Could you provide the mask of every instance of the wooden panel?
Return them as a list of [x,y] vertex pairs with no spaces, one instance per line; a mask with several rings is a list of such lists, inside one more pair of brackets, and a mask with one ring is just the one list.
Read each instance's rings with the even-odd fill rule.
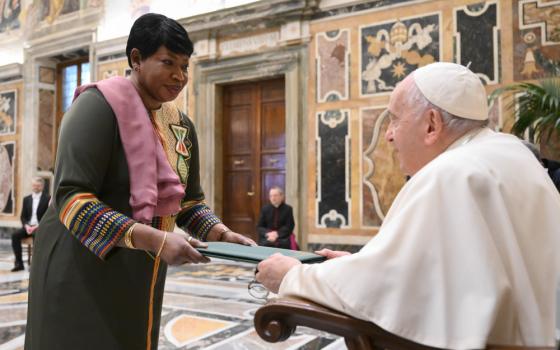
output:
[[262,169],[285,169],[285,157],[284,153],[278,153],[274,154],[263,154],[261,158],[261,165]]
[[252,168],[253,161],[251,156],[249,155],[231,155],[226,158],[226,169],[229,170],[251,170]]
[[261,99],[263,102],[278,101],[284,102],[285,98],[284,79],[276,79],[273,80],[261,82],[262,95]]
[[280,116],[285,116],[285,104],[283,100],[276,102],[271,102],[263,103],[261,113],[261,120],[262,150],[285,150],[285,118]]
[[227,106],[251,106],[253,103],[252,99],[254,92],[254,88],[253,84],[243,84],[239,85],[231,86],[226,87],[226,92],[224,104]]
[[228,153],[235,154],[251,154],[251,143],[253,131],[251,118],[252,116],[252,112],[250,106],[245,106],[239,107],[231,107],[227,127],[225,131],[228,135],[227,139]]
[[253,186],[252,181],[253,179],[251,171],[240,171],[238,172],[229,172],[227,178],[227,187],[235,190],[224,193],[224,198],[227,202],[236,204],[231,206],[227,213],[230,218],[236,218],[234,219],[245,218],[253,214],[251,199],[248,193],[253,192]]

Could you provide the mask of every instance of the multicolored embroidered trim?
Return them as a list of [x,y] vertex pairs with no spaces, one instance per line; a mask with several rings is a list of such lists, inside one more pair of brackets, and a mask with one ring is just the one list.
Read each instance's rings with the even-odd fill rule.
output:
[[100,201],[92,193],[84,193],[76,195],[69,199],[63,207],[60,213],[60,220],[73,235],[85,246],[96,255],[103,259],[113,246],[120,240],[123,235],[135,222],[128,217],[112,209]]
[[211,228],[215,225],[221,223],[221,220],[204,204],[198,204],[188,209],[184,214],[189,219],[184,223],[184,227],[188,230],[190,234],[194,236],[198,239],[206,240],[207,235]]
[[164,217],[153,217],[151,224],[151,226],[157,229],[162,231],[173,232],[175,225],[176,216],[166,216]]

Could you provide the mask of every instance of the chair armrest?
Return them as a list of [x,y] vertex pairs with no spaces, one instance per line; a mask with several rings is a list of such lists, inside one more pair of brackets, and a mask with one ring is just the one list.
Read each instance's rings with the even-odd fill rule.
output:
[[400,349],[417,349],[422,350],[435,349],[418,344],[388,332],[373,323],[355,318],[351,316],[330,309],[307,300],[294,298],[279,298],[270,300],[267,304],[259,308],[255,314],[254,321],[255,328],[260,337],[269,342],[277,342],[286,340],[293,334],[298,326],[304,326],[344,337],[349,349],[371,349],[375,348]]

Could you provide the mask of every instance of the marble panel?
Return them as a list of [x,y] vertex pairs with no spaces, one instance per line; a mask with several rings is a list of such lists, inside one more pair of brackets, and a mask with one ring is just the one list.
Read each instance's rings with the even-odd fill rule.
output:
[[560,61],[560,0],[515,0],[513,8],[514,68],[514,80],[539,79],[554,75],[554,62]]
[[25,322],[27,318],[27,304],[20,304],[16,305],[12,305],[4,306],[0,308],[0,312],[2,316],[0,320],[0,325],[10,323]]
[[88,1],[78,0],[66,0],[62,1],[52,0],[42,0],[44,1],[35,2],[26,10],[37,16],[40,21],[45,21],[50,24],[59,19],[59,17],[65,15],[89,8],[102,8],[105,0],[92,0]]
[[303,346],[316,338],[316,337],[309,335],[294,335],[284,342],[274,343],[269,343],[262,340],[258,335],[254,329],[251,329],[246,331],[233,336],[233,337],[226,339],[219,343],[207,348],[209,350],[236,350],[249,349],[260,350],[258,349],[267,350],[286,350],[299,349]]
[[[0,344],[6,345],[5,343],[14,345],[14,340],[22,335],[25,331],[25,323],[21,324],[16,324],[0,325]],[[12,346],[10,349],[14,349]],[[4,348],[8,348],[7,346]]]
[[362,182],[361,193],[362,226],[367,228],[380,226],[396,195],[405,182],[405,176],[401,173],[396,155],[391,146],[384,137],[390,120],[384,112],[385,108],[368,108],[361,110],[360,122],[362,143],[361,148],[362,153],[361,162]]
[[235,323],[212,319],[193,316],[182,314],[168,321],[164,329],[165,336],[171,343],[178,347],[188,346],[191,343],[203,338],[223,331],[236,325]]
[[19,18],[21,11],[21,1],[5,1],[1,2],[2,6],[0,6],[0,33],[7,32],[19,29],[21,25]]
[[15,159],[16,151],[16,145],[15,141],[0,142],[0,215],[15,215],[15,175],[16,163]]
[[17,98],[18,98],[16,90],[6,90],[4,91],[0,91],[0,136],[7,135],[12,135],[16,133],[17,120],[18,112],[17,107],[18,103]]
[[349,110],[331,110],[317,113],[317,148],[317,190],[316,194],[317,214],[316,227],[322,227],[345,228],[350,227],[350,181],[351,177],[350,162],[350,145]]
[[38,166],[39,170],[48,171],[53,171],[54,166],[53,147],[54,140],[55,96],[53,90],[39,89],[39,127],[38,129],[39,133],[38,137],[37,158]]
[[455,8],[454,13],[454,26],[455,62],[467,66],[480,77],[484,84],[495,84],[499,82],[499,65],[500,47],[499,36],[500,32],[499,25],[499,12],[497,3],[488,1]]
[[54,68],[46,67],[39,67],[39,82],[41,83],[50,84],[54,84],[55,82],[55,70]]
[[343,30],[339,30],[320,33],[316,34],[316,55],[317,99],[318,102],[345,100],[349,99],[349,76],[350,54],[350,32],[347,28]]
[[175,309],[187,310],[195,312],[204,312],[218,315],[248,319],[252,319],[254,312],[258,308],[258,304],[243,302],[232,300],[225,301],[210,297],[201,297],[170,292],[165,295],[164,304],[167,307]]
[[382,93],[389,93],[404,77],[417,68],[439,60],[441,56],[440,34],[440,14],[436,13],[405,19],[399,19],[362,27],[360,29],[360,66],[361,76],[360,95],[364,97]]
[[119,71],[116,69],[110,69],[103,71],[101,77],[102,80],[117,76],[119,75]]

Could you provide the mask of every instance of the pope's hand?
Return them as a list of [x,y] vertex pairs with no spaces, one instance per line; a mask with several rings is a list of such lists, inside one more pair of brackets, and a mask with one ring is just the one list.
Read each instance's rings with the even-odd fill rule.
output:
[[285,256],[279,253],[275,253],[267,259],[260,262],[257,267],[256,280],[265,286],[269,290],[274,293],[277,293],[284,277],[292,267],[293,267],[302,263],[294,258]]
[[331,259],[336,258],[343,256],[351,255],[351,253],[344,251],[335,251],[328,249],[325,248],[319,251],[315,251],[316,254],[326,257],[327,259]]

